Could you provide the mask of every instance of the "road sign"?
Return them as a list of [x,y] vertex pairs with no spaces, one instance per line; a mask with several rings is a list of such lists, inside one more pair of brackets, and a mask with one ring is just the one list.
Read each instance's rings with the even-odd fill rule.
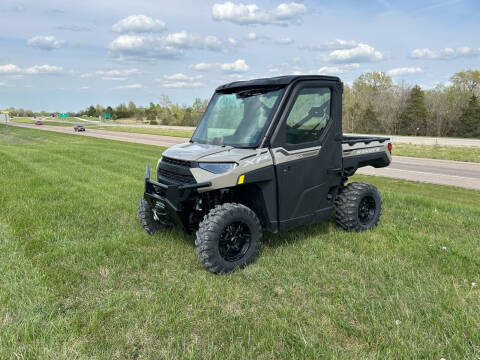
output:
[[67,118],[68,117],[68,113],[59,113],[59,117],[62,118]]
[[105,113],[104,116],[105,119],[110,119],[111,118],[111,114],[109,113]]

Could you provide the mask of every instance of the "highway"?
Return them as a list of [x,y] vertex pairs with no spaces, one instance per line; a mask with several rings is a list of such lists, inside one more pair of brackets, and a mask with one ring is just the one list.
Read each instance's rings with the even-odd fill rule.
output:
[[[453,161],[397,156],[393,156],[393,161],[389,167],[377,169],[370,167],[361,168],[357,172],[360,174],[380,176],[444,185],[456,186],[460,187],[480,190],[480,163],[473,163]],[[144,134],[110,131],[105,130],[89,129],[85,132],[81,133],[75,133],[72,127],[68,127],[44,125],[38,126],[31,124],[9,122],[9,125],[28,128],[32,128],[45,131],[53,131],[81,136],[89,136],[99,138],[168,147],[178,143],[185,142],[186,138]]]

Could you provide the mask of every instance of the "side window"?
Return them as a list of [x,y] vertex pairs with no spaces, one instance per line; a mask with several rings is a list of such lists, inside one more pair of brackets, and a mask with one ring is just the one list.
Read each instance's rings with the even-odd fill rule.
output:
[[288,116],[286,123],[286,143],[293,145],[315,141],[319,139],[330,118],[330,113],[331,91],[329,88],[323,88],[309,87],[301,90],[298,94],[294,104]]

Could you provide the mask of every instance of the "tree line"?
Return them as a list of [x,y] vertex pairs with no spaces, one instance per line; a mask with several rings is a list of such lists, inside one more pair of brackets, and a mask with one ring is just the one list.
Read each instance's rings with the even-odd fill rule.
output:
[[399,84],[393,84],[392,78],[382,72],[374,72],[363,74],[356,79],[351,86],[346,85],[344,89],[343,108],[343,127],[345,132],[403,135],[411,135],[445,137],[480,137],[480,105],[478,99],[480,92],[480,70],[467,70],[454,74],[450,79],[450,85],[439,85],[432,89],[424,90],[418,85],[412,86],[403,82]]
[[169,125],[190,126],[196,126],[200,120],[209,101],[196,98],[192,105],[178,105],[173,103],[167,95],[161,95],[159,104],[151,102],[148,107],[137,107],[132,100],[128,104],[121,104],[113,108],[110,106],[105,107],[101,105],[91,106],[77,114],[79,116],[87,115],[93,117],[104,116],[105,113],[109,114],[113,120],[124,118],[134,118],[140,122],[148,121],[151,124]]
[[[467,70],[453,74],[448,85],[439,85],[432,89],[424,90],[418,85],[411,85],[404,82],[394,84],[392,78],[383,72],[371,72],[360,75],[351,85],[344,85],[343,106],[343,128],[345,132],[402,135],[434,136],[443,137],[480,137],[480,70]],[[90,116],[96,118],[106,113],[110,114],[112,119],[133,118],[140,122],[155,124],[189,126],[197,126],[209,101],[198,98],[190,105],[179,105],[172,103],[168,96],[161,95],[159,103],[150,102],[149,107],[137,107],[133,101],[115,107],[98,105],[93,105],[77,113],[70,113],[71,116]],[[35,113],[30,110],[9,108],[11,116],[30,116],[39,115],[46,116],[51,114],[45,112]]]

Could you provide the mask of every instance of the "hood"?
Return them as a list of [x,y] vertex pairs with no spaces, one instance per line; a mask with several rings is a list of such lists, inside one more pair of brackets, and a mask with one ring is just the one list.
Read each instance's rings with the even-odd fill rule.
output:
[[257,154],[261,149],[252,149],[236,148],[229,146],[224,146],[208,144],[192,143],[183,143],[172,146],[162,153],[167,157],[188,161],[222,162],[235,162],[247,157]]

